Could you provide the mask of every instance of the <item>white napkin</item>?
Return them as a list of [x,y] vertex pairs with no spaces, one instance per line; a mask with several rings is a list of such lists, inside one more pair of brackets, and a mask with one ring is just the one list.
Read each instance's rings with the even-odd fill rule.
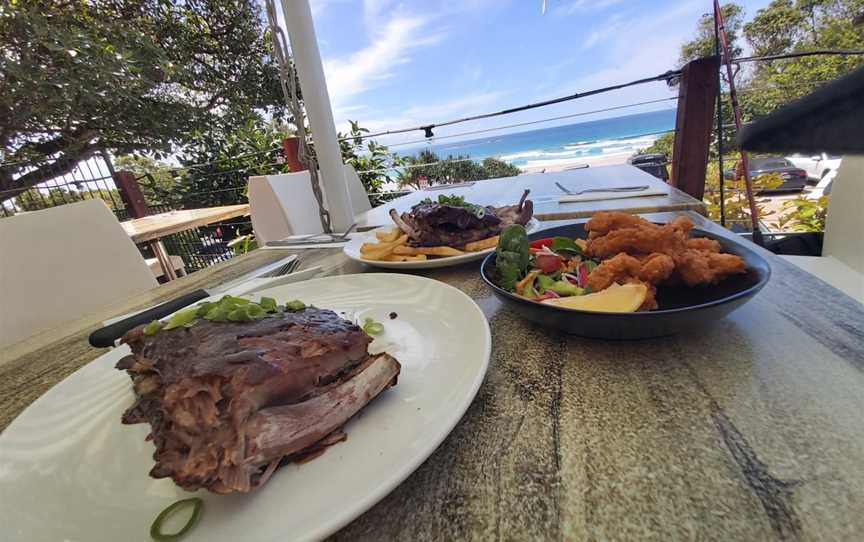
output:
[[577,195],[565,195],[559,196],[558,201],[560,203],[581,202],[603,200],[631,198],[638,197],[658,196],[669,195],[669,190],[659,187],[657,188],[651,188],[636,192],[593,192]]

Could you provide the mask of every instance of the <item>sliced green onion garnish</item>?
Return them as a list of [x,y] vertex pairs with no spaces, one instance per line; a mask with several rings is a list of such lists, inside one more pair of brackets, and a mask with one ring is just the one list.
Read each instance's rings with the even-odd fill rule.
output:
[[157,320],[153,320],[145,326],[143,330],[144,334],[149,336],[153,335],[161,329],[164,325],[161,321]]
[[[156,518],[150,528],[150,537],[158,542],[179,540],[183,536],[198,522],[203,508],[203,501],[199,498],[191,498],[178,501],[172,504],[162,511]],[[187,522],[180,530],[175,533],[162,533],[162,524],[171,516],[179,511],[189,507],[193,507],[190,518]]]
[[275,312],[277,309],[277,304],[274,298],[264,296],[260,298],[259,305],[267,312]]
[[170,317],[162,329],[165,330],[169,330],[183,326],[186,326],[193,323],[198,313],[199,308],[194,308],[179,312]]
[[293,300],[286,303],[286,309],[290,311],[297,311],[304,310],[306,307],[305,303],[299,300]]
[[373,336],[381,335],[385,330],[383,324],[375,321],[371,318],[365,318],[362,328],[366,334]]

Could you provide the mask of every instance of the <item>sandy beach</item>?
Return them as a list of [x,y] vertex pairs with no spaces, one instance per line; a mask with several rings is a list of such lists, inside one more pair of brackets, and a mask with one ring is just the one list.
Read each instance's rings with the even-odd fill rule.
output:
[[592,167],[611,165],[625,164],[633,152],[622,152],[596,156],[578,157],[556,160],[552,161],[548,160],[541,165],[535,165],[528,164],[520,167],[523,173],[532,173],[553,172],[562,171],[584,165]]

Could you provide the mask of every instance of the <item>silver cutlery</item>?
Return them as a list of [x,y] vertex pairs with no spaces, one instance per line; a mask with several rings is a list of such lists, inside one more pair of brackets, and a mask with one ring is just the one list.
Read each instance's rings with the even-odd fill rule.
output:
[[622,187],[598,188],[593,188],[576,191],[573,191],[567,188],[558,182],[555,182],[556,186],[567,195],[576,196],[588,193],[603,192],[634,192],[643,191],[649,189],[649,185],[645,185]]
[[[293,255],[246,274],[235,280],[210,289],[200,289],[112,322],[93,332],[89,338],[90,344],[95,347],[106,347],[113,346],[116,340],[135,327],[169,315],[189,305],[215,295],[223,295],[243,284],[258,279],[273,278],[286,275],[293,274],[299,265],[300,257]],[[264,283],[259,288],[277,281],[259,281]]]
[[[305,235],[282,240],[286,242],[301,242],[318,243],[339,242],[344,241],[353,230],[357,227],[357,223],[353,223],[344,233],[338,234],[330,234],[326,233]],[[283,245],[270,245],[273,246],[285,246]]]

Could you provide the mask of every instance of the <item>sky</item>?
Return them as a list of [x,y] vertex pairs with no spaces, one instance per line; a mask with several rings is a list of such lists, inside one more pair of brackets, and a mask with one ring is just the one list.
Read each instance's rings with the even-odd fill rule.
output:
[[[548,0],[546,14],[541,14],[541,0],[310,0],[336,124],[344,132],[349,118],[374,131],[400,128],[497,110],[654,75],[677,67],[680,44],[693,36],[699,16],[711,11],[712,0]],[[677,94],[658,82],[507,116],[436,129],[438,136],[671,97]],[[674,107],[674,101],[664,102],[534,126],[538,128]],[[743,0],[748,18],[769,0]],[[381,142],[392,143],[419,138],[420,132],[382,138]]]

